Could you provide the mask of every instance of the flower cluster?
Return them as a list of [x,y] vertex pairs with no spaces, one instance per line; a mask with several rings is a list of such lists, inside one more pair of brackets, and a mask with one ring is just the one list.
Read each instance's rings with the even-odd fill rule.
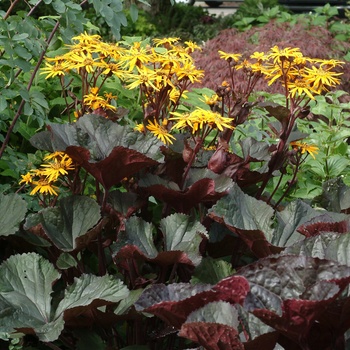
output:
[[46,195],[58,196],[59,187],[54,184],[59,180],[67,176],[69,172],[75,169],[72,159],[67,155],[63,152],[54,152],[44,157],[45,163],[41,165],[40,169],[35,169],[30,171],[26,174],[21,176],[22,178],[19,184],[27,185],[31,185],[32,189],[29,195],[34,195],[38,193]]
[[263,74],[270,85],[279,80],[284,87],[287,95],[291,98],[296,98],[295,102],[299,103],[306,98],[314,99],[314,95],[320,94],[327,91],[340,83],[339,77],[342,73],[336,71],[336,68],[341,66],[344,62],[333,59],[323,59],[311,58],[303,55],[299,48],[280,48],[274,45],[269,52],[255,52],[247,59],[241,61],[242,57],[240,54],[232,54],[219,51],[220,57],[228,61],[237,69],[244,69],[252,74]]
[[[119,43],[104,43],[98,35],[89,35],[85,33],[74,38],[75,44],[71,45],[65,54],[52,58],[47,58],[46,66],[41,71],[47,78],[59,76],[65,92],[69,89],[68,74],[79,78],[81,83],[81,96],[77,97],[73,88],[65,96],[72,99],[71,104],[77,117],[90,113],[106,116],[114,122],[118,122],[118,94],[127,97],[131,90],[138,92],[136,108],[143,113],[140,120],[134,124],[134,131],[142,133],[151,133],[166,145],[171,145],[176,139],[184,141],[183,159],[186,164],[181,183],[182,187],[199,152],[211,150],[207,167],[212,171],[218,173],[227,171],[231,178],[240,179],[241,183],[250,183],[243,176],[248,176],[249,162],[255,159],[242,160],[239,155],[232,155],[232,141],[235,137],[235,129],[246,122],[253,106],[259,103],[251,101],[251,95],[258,81],[264,78],[271,84],[279,82],[285,89],[285,106],[262,105],[271,116],[276,118],[280,123],[279,129],[276,133],[276,142],[269,148],[270,158],[268,169],[264,175],[256,175],[258,182],[263,181],[255,198],[260,198],[270,179],[280,173],[282,178],[286,172],[287,166],[292,167],[294,179],[300,166],[305,159],[304,155],[309,154],[314,158],[318,147],[302,142],[290,142],[292,132],[295,128],[297,119],[304,117],[309,103],[313,100],[315,95],[324,93],[339,83],[339,75],[338,68],[342,66],[342,61],[310,58],[303,55],[299,48],[280,48],[274,45],[269,52],[254,52],[248,58],[239,53],[229,53],[219,50],[219,56],[228,63],[229,81],[223,81],[211,95],[201,95],[202,107],[186,102],[190,85],[201,80],[204,72],[196,68],[191,53],[200,47],[191,42],[180,43],[180,38],[169,38],[140,41],[134,37]],[[58,175],[66,175],[67,171],[73,169],[66,156],[60,155],[58,159],[35,174],[41,179],[36,183],[30,179],[32,174],[24,175],[21,183],[26,182],[35,185],[31,194],[40,193],[57,194],[56,188],[48,186],[56,180]],[[236,73],[239,69],[244,75],[243,81],[237,81]],[[118,86],[113,93],[105,90],[105,84],[109,87]],[[181,133],[184,137],[176,137]],[[60,169],[56,173],[52,169]]]
[[79,117],[86,113],[90,113],[99,109],[117,112],[116,101],[118,97],[109,92],[105,92],[103,96],[99,95],[108,79],[118,79],[123,83],[125,88],[130,90],[139,89],[140,93],[140,99],[145,117],[149,117],[150,125],[148,129],[152,132],[152,123],[157,126],[166,118],[170,111],[174,111],[177,107],[180,99],[185,93],[189,85],[200,80],[203,75],[202,71],[197,69],[190,54],[199,47],[191,42],[186,42],[181,46],[178,38],[154,39],[154,47],[148,42],[134,41],[120,43],[104,43],[98,35],[89,35],[85,33],[73,38],[75,44],[69,46],[69,51],[53,58],[46,58],[45,67],[41,69],[41,74],[46,74],[46,78],[60,76],[64,89],[68,90],[62,79],[69,74],[79,74],[81,81],[82,89],[80,98],[74,95],[72,90],[68,95],[75,100],[71,102],[70,107],[75,107],[75,115]]

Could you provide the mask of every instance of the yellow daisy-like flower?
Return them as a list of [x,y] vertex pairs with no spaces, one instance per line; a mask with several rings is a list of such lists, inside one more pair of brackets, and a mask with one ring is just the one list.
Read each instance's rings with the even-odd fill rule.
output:
[[149,120],[147,125],[146,128],[155,136],[165,144],[171,144],[174,142],[171,140],[175,140],[175,137],[169,133],[167,129],[162,125],[160,125],[155,119],[153,122]]
[[19,184],[31,184],[33,181],[33,176],[31,172],[27,172],[25,175],[21,175],[22,179],[23,180],[20,180]]
[[89,52],[85,52],[82,50],[76,50],[72,52],[71,52],[66,55],[67,57],[67,67],[70,69],[75,69],[79,72],[82,68],[85,68],[86,72],[91,73],[92,73],[97,69],[95,68],[101,67],[101,63],[97,61],[97,58],[93,57],[91,53]]
[[223,99],[216,94],[214,94],[211,96],[203,95],[204,99],[204,101],[207,105],[212,106],[216,105],[216,104],[222,100]]
[[108,109],[116,112],[117,108],[109,103],[109,101],[104,98],[103,97],[92,94],[89,94],[84,96],[84,104],[94,110],[98,109],[99,108]]
[[134,128],[134,131],[139,131],[137,132],[143,133],[145,132],[145,128],[143,123],[139,123],[141,124],[137,124]]
[[200,46],[199,46],[195,43],[191,41],[185,41],[186,48],[185,49],[187,53],[191,53],[195,51],[196,50],[200,50],[200,51],[202,50]]
[[311,155],[313,159],[316,159],[314,155],[315,154],[317,154],[319,149],[317,146],[306,144],[308,143],[304,143],[297,141],[295,141],[290,143],[292,147],[297,149],[300,150],[303,155],[306,152]]
[[319,67],[313,66],[310,68],[305,68],[303,76],[304,76],[306,80],[312,84],[314,88],[320,91],[327,91],[327,87],[332,87],[336,85],[340,84],[340,80],[336,77],[344,73],[337,73],[328,69],[324,69],[323,67]]
[[90,92],[92,95],[96,96],[98,94],[99,90],[99,88],[97,87],[91,87]]
[[69,170],[74,170],[73,162],[71,158],[69,156],[65,155],[64,156],[60,161],[56,157],[53,162],[46,164],[41,165],[42,169],[41,170],[41,175],[45,176],[48,182],[52,182],[56,181],[59,177],[61,175],[67,175]]
[[219,50],[218,52],[220,56],[220,58],[225,60],[228,61],[228,60],[231,61],[238,62],[242,56],[242,55],[238,53],[239,54],[231,53],[227,53],[223,51]]
[[196,69],[195,65],[194,65],[192,60],[184,60],[183,62],[183,66],[176,69],[175,72],[178,79],[179,80],[187,79],[191,81],[191,83],[198,82],[200,82],[201,78],[204,76],[204,72],[205,71]]
[[145,47],[142,47],[140,42],[135,42],[133,46],[128,50],[124,51],[119,59],[120,61],[123,65],[126,70],[127,68],[129,72],[134,71],[132,70],[136,67],[134,66],[140,67],[142,63],[143,64],[148,62],[150,58],[149,53]]
[[251,56],[250,54],[250,58],[255,59],[259,61],[264,61],[268,59],[265,53],[263,52],[254,52]]
[[45,80],[46,79],[50,79],[48,78],[59,76],[63,76],[66,74],[67,70],[67,68],[65,64],[59,61],[58,61],[53,64],[51,64],[47,62],[45,62],[45,67],[43,68],[41,68],[41,70],[40,74],[46,74]]
[[272,47],[267,57],[272,59],[274,63],[276,63],[286,61],[292,62],[293,61],[295,57],[301,57],[303,56],[299,48],[291,48],[289,47],[281,49],[276,45],[277,46]]
[[127,80],[132,82],[126,87],[130,90],[139,87],[140,85],[144,85],[147,87],[151,87],[156,90],[159,90],[157,86],[153,83],[157,80],[157,75],[155,71],[146,67],[147,66],[142,66],[141,68],[137,67],[136,67],[138,71],[138,74],[129,74]]
[[173,44],[178,42],[181,39],[178,37],[170,37],[168,38],[163,38],[159,39],[157,38],[153,39],[153,41],[156,45],[157,47],[159,46],[168,44],[173,45]]
[[311,99],[315,99],[313,95],[313,94],[317,93],[310,84],[302,77],[298,78],[297,78],[292,82],[288,82],[288,89],[291,97],[295,97],[296,94],[301,95],[305,94]]
[[89,44],[93,42],[99,42],[99,41],[101,38],[101,36],[97,34],[88,34],[85,30],[85,32],[79,35],[72,38],[72,40],[80,42],[80,43]]
[[173,125],[172,129],[179,129],[177,130],[186,129],[190,129],[192,134],[194,134],[198,131],[203,130],[205,127],[208,132],[208,129],[217,129],[221,131],[225,128],[233,129],[232,122],[231,118],[221,116],[220,114],[209,110],[205,110],[200,108],[198,108],[190,113],[183,114],[176,112],[171,114],[175,116],[168,119],[172,120],[177,120],[177,122]]
[[47,155],[42,159],[46,160],[55,159],[55,158],[62,159],[65,155],[65,153],[60,151],[56,151],[56,152],[51,153]]
[[58,187],[55,186],[49,181],[45,178],[41,178],[41,179],[37,181],[33,181],[32,184],[35,185],[35,186],[31,192],[30,191],[30,195],[34,195],[38,192],[43,194],[47,194],[54,195],[58,196]]

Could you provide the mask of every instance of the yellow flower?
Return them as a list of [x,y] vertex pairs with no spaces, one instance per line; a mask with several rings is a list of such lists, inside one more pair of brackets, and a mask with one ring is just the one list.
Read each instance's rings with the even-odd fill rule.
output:
[[95,110],[99,108],[108,109],[114,111],[116,111],[117,108],[109,103],[109,101],[100,96],[95,95],[94,93],[90,93],[90,94],[84,96],[84,104],[89,107],[93,110]]
[[97,87],[91,87],[90,92],[91,94],[95,96],[96,95],[98,94],[99,88]]
[[184,60],[183,62],[183,66],[178,68],[179,69],[175,70],[176,75],[179,80],[187,79],[191,81],[191,83],[197,82],[201,81],[199,80],[204,76],[204,72],[205,71],[196,69],[195,65],[193,64],[192,60]]
[[203,95],[204,99],[205,99],[204,101],[207,105],[212,106],[216,105],[220,100],[221,102],[221,96],[220,98],[217,94],[213,94],[212,96]]
[[320,67],[313,66],[310,68],[305,68],[305,71],[303,75],[307,81],[311,83],[315,89],[319,90],[320,92],[326,90],[326,86],[331,87],[340,84],[340,80],[336,77],[338,76],[342,74],[343,73],[337,73],[328,69],[324,69],[321,65]]
[[125,50],[120,58],[121,63],[123,63],[125,68],[132,72],[136,65],[138,68],[142,63],[146,63],[149,61],[150,57],[149,52],[148,54],[147,49],[141,46],[141,43],[137,42],[135,42],[133,48],[132,46],[129,50]]
[[40,75],[41,74],[47,74],[45,78],[46,79],[53,77],[60,76],[64,76],[67,71],[67,67],[61,62],[57,61],[59,62],[55,62],[55,64],[51,64],[47,62],[45,62],[45,67],[41,69]]
[[37,181],[33,181],[32,184],[35,185],[35,186],[31,192],[30,191],[30,195],[34,195],[38,192],[44,194],[49,194],[58,196],[58,188],[46,179],[45,178],[41,178],[41,179]]
[[33,182],[33,174],[32,176],[31,172],[27,172],[25,175],[21,175],[22,179],[19,183],[19,184],[26,183],[24,184],[29,184]]
[[85,32],[79,35],[72,38],[72,40],[77,41],[84,44],[89,44],[97,42],[99,42],[101,38],[100,35],[96,34],[93,35],[91,34],[86,33],[86,30]]
[[164,126],[160,125],[155,119],[153,122],[149,120],[147,125],[146,128],[155,136],[159,139],[165,144],[171,144],[173,143],[172,139],[175,139],[175,137],[169,133],[167,129]]
[[48,182],[53,182],[57,180],[60,175],[64,175],[68,174],[68,170],[73,170],[74,168],[72,159],[69,156],[65,155],[64,156],[60,161],[56,157],[53,162],[46,164],[41,165],[42,169],[41,170],[41,175],[45,176],[46,177]]
[[295,141],[290,143],[292,147],[297,149],[301,151],[302,155],[303,154],[306,152],[311,155],[314,160],[315,158],[314,154],[317,154],[319,149],[317,146],[306,144],[308,143],[304,143],[297,141]]
[[317,93],[310,84],[301,77],[300,78],[296,78],[293,82],[288,82],[288,89],[291,96],[291,97],[295,97],[296,94],[301,95],[305,94],[311,99],[315,99],[312,93]]
[[220,56],[220,58],[225,60],[228,61],[228,60],[231,61],[238,62],[239,60],[242,56],[241,54],[227,53],[223,51],[219,50],[218,52]]
[[267,60],[267,57],[265,53],[263,52],[254,52],[251,56],[250,54],[250,58],[255,59],[259,61],[263,61]]
[[270,52],[267,56],[268,58],[272,58],[274,63],[282,62],[287,61],[291,62],[295,59],[293,58],[299,57],[299,58],[303,56],[299,48],[292,48],[288,47],[283,49],[281,49],[277,46],[275,46],[271,48]]
[[157,47],[162,45],[166,45],[168,44],[173,45],[173,44],[178,42],[181,39],[178,37],[171,37],[167,38],[157,39],[158,38],[153,39],[153,41],[156,45]]
[[159,90],[154,83],[157,79],[157,75],[155,71],[144,66],[140,68],[136,67],[138,71],[138,74],[129,74],[127,80],[129,81],[133,81],[126,87],[131,90],[138,87],[141,85],[154,88],[155,90]]
[[134,131],[137,131],[141,133],[144,133],[145,129],[144,125],[143,123],[139,123],[141,124],[137,124],[134,128]]
[[69,69],[75,69],[79,72],[81,68],[85,68],[86,72],[91,73],[93,73],[97,67],[101,67],[101,63],[97,62],[97,58],[92,57],[92,54],[89,52],[85,52],[81,50],[76,50],[76,51],[68,53],[67,56],[68,60],[67,61],[67,65]]
[[56,158],[60,159],[64,157],[65,155],[65,153],[60,151],[56,151],[56,152],[51,153],[43,158],[45,159],[43,160],[48,160]]
[[202,50],[200,46],[199,46],[195,43],[191,41],[185,41],[186,48],[185,49],[187,53],[191,53],[195,51],[196,50],[200,50],[200,51]]
[[205,129],[208,131],[208,129],[217,129],[221,131],[225,128],[233,129],[232,122],[232,118],[223,117],[218,113],[214,112],[210,110],[206,110],[199,108],[190,113],[181,114],[176,112],[170,114],[176,116],[168,119],[172,120],[177,120],[177,122],[173,125],[172,129],[179,129],[177,130],[186,129],[190,129],[192,134],[194,134],[198,131]]

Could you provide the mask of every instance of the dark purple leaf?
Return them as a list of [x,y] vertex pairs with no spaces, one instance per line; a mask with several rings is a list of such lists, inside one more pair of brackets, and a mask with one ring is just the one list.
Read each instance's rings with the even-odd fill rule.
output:
[[251,312],[265,323],[299,344],[307,342],[310,331],[315,321],[319,320],[323,313],[335,304],[342,291],[350,284],[350,267],[342,265],[332,261],[302,256],[286,255],[261,259],[256,263],[246,266],[239,270],[239,274],[247,278],[250,284],[252,296],[246,298],[245,305]]
[[199,247],[202,241],[207,235],[206,229],[199,221],[195,220],[184,214],[176,213],[163,218],[160,223],[160,228],[164,238],[164,251],[158,252],[153,242],[153,226],[140,218],[136,217],[129,218],[125,223],[125,231],[119,232],[117,243],[115,248],[116,254],[116,258],[120,261],[136,257],[145,260],[163,265],[172,265],[176,263],[197,266],[201,261],[201,256],[199,252]]
[[210,302],[219,301],[226,301],[232,303],[242,303],[249,289],[249,285],[245,278],[238,276],[233,276],[223,280],[214,286],[197,284],[198,285],[183,284],[172,284],[168,286],[162,285],[154,285],[144,291],[140,298],[135,305],[137,310],[153,314],[160,318],[171,325],[179,329],[186,320],[190,313],[201,308]]
[[77,146],[68,146],[65,151],[70,157],[87,171],[100,182],[105,189],[108,189],[121,182],[122,179],[127,178],[133,175],[137,172],[145,168],[158,164],[156,161],[134,150],[120,146],[113,148],[113,149],[106,159],[96,162],[90,162],[90,152],[85,148]]
[[244,350],[244,346],[239,339],[239,335],[236,329],[227,325],[216,323],[194,322],[192,323],[184,324],[179,332],[179,336],[184,337],[202,345],[206,350]]
[[210,172],[200,171],[202,172],[192,172],[188,181],[186,181],[185,187],[182,191],[176,183],[163,180],[159,177],[151,175],[142,178],[139,185],[142,192],[152,196],[169,205],[178,212],[187,213],[194,207],[201,203],[212,202],[217,200],[226,194],[232,182],[228,177]]
[[309,237],[315,236],[325,232],[346,233],[350,231],[350,221],[348,217],[343,220],[335,221],[337,220],[328,213],[315,217],[310,220],[302,225],[298,227],[297,231],[304,235],[304,236]]

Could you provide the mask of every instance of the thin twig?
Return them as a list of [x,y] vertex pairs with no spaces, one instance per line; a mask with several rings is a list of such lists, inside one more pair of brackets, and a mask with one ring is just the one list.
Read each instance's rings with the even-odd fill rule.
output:
[[13,9],[20,0],[14,0],[11,4],[3,18],[5,20],[9,17]]

